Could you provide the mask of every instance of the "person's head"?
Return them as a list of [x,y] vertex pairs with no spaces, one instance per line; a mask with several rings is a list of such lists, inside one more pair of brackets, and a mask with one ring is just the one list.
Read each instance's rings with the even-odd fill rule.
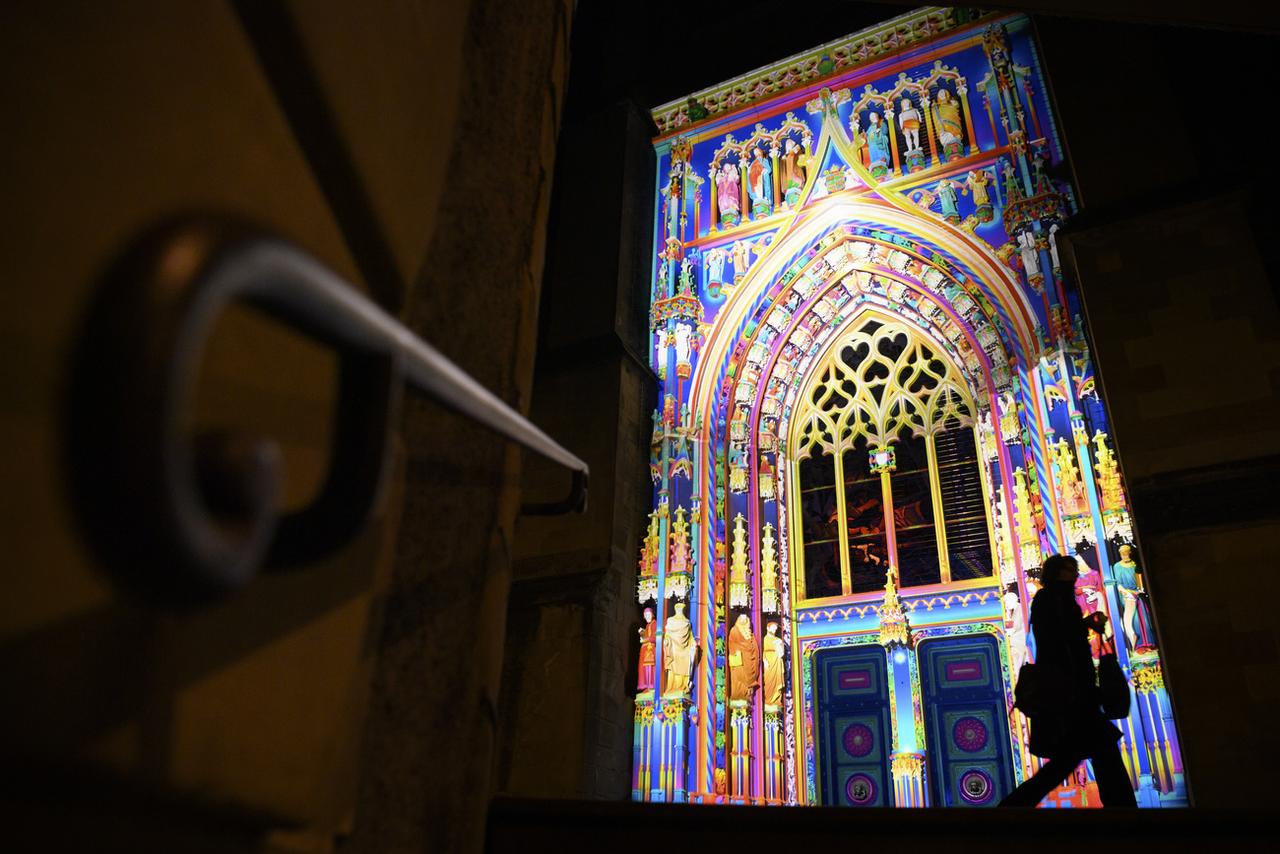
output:
[[652,622],[654,615],[653,609],[649,607],[645,607],[643,611],[643,616],[646,623]]
[[1041,571],[1041,583],[1045,585],[1054,584],[1063,584],[1074,585],[1078,575],[1078,564],[1074,557],[1067,555],[1056,554],[1047,558],[1043,563]]
[[901,102],[901,106],[904,111],[913,108],[910,100],[904,97]]
[[949,91],[944,88],[939,90],[937,97],[940,102],[946,102],[950,97]]
[[745,613],[738,615],[735,625],[739,632],[746,636],[750,637],[751,629],[750,622],[748,617]]
[[769,634],[776,634],[778,629],[778,623],[770,621],[767,625],[767,630]]
[[1129,561],[1132,555],[1132,546],[1128,544],[1121,544],[1119,547],[1120,560]]
[[787,139],[785,142],[785,150],[789,152],[795,149],[796,145],[795,141],[791,139]]
[[874,126],[880,122],[881,118],[880,114],[875,112],[870,112],[868,118],[869,123]]

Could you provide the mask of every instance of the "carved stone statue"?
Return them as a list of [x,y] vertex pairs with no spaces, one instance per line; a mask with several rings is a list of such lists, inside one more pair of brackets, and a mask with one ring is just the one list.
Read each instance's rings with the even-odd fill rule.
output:
[[688,295],[694,293],[696,286],[694,280],[694,261],[692,257],[686,256],[681,260],[681,268],[679,278],[679,287],[680,293]]
[[734,279],[735,283],[744,277],[751,264],[751,255],[754,249],[754,244],[748,240],[739,240],[734,242],[731,249],[734,268]]
[[705,257],[709,283],[715,285],[724,283],[724,268],[728,255],[727,251],[722,248],[716,248],[707,252]]
[[1086,615],[1103,609],[1103,583],[1101,574],[1092,566],[1077,554],[1074,558],[1077,564],[1077,578],[1075,590],[1075,598],[1082,611]]
[[904,137],[907,153],[917,152],[921,150],[919,136],[922,117],[920,113],[908,98],[902,98],[901,103],[901,108],[898,115],[898,123]]
[[752,632],[749,617],[745,614],[740,614],[728,634],[727,646],[728,650],[730,700],[750,700],[755,689],[759,683],[760,652]]
[[1019,181],[1011,161],[1002,161],[1002,173],[1004,181],[1005,191],[1005,196],[1004,203],[1008,205],[1023,198],[1024,194],[1021,182]]
[[888,132],[888,128],[880,114],[873,111],[868,114],[868,123],[865,133],[868,152],[868,168],[875,177],[882,177],[887,170],[891,155]]
[[767,633],[763,641],[763,700],[766,706],[778,707],[781,703],[784,674],[784,646],[782,640],[777,636],[778,626],[777,622],[768,622]]
[[679,175],[673,173],[670,182],[667,195],[667,233],[669,237],[681,238],[681,229],[680,225],[682,196],[681,191],[681,181]]
[[1004,615],[1004,625],[1009,647],[1014,672],[1018,671],[1027,658],[1026,630],[1023,620],[1021,605],[1016,582],[1011,582],[1006,585],[1002,600]]
[[1028,276],[1033,276],[1039,274],[1039,259],[1034,237],[1030,232],[1024,232],[1019,234],[1017,238],[1024,269]]
[[726,162],[716,177],[717,195],[717,201],[722,223],[729,226],[735,225],[740,221],[741,213],[741,206],[738,169],[732,164]]
[[975,209],[975,215],[979,222],[985,223],[993,220],[994,212],[990,197],[989,186],[993,179],[990,173],[983,169],[976,169],[968,172],[966,177],[965,186],[972,193]]
[[769,158],[765,156],[762,148],[755,146],[748,171],[748,190],[752,204],[752,212],[754,216],[766,216],[772,212],[772,166]]
[[937,184],[937,197],[940,204],[942,217],[950,222],[957,223],[961,220],[958,209],[957,184],[945,178]]
[[694,327],[689,323],[680,322],[676,324],[674,332],[674,342],[678,364],[690,364],[691,342]]
[[990,205],[990,200],[988,187],[991,180],[990,174],[984,170],[970,170],[966,178],[966,185],[972,194],[975,205],[980,207]]
[[1037,195],[1042,194],[1046,194],[1054,192],[1053,183],[1046,174],[1045,167],[1047,162],[1043,152],[1038,149],[1033,157],[1033,186]]
[[690,622],[684,614],[684,602],[675,602],[673,614],[668,617],[664,629],[663,649],[664,679],[663,696],[684,696],[688,694],[697,647],[693,636]]
[[1139,596],[1143,589],[1139,576],[1140,570],[1133,558],[1132,545],[1122,543],[1119,547],[1120,559],[1113,564],[1113,569],[1116,587],[1122,606],[1121,625],[1131,651],[1137,648],[1146,640],[1147,621]]
[[951,92],[945,88],[939,88],[936,98],[935,107],[937,118],[937,129],[938,137],[943,149],[949,157],[954,156],[962,151],[963,139],[963,131],[960,106],[952,96]]
[[793,139],[787,139],[784,144],[784,152],[781,164],[781,183],[783,195],[788,205],[794,205],[798,200],[807,177],[804,162],[807,158],[804,152]]
[[646,607],[643,612],[644,620],[644,626],[639,629],[640,640],[638,689],[642,691],[651,690],[654,686],[656,647],[655,637],[656,633],[656,624],[654,620],[654,612],[652,608]]

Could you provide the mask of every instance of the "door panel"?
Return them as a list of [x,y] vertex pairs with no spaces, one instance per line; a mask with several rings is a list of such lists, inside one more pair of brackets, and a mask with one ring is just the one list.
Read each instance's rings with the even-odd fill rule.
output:
[[858,647],[819,651],[814,657],[818,727],[818,745],[822,803],[826,805],[853,806],[893,806],[893,796],[890,772],[891,732],[889,716],[889,694],[885,653],[877,644]]
[[1013,772],[998,643],[994,637],[983,635],[922,641],[919,647],[921,683],[927,734],[929,782],[933,806],[993,806],[1012,789]]

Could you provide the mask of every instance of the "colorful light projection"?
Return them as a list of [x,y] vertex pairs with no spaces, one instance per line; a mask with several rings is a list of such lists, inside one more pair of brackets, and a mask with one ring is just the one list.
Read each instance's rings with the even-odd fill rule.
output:
[[[1010,714],[1012,675],[1029,654],[1026,619],[1042,555],[1069,551],[1081,560],[1080,603],[1108,614],[1136,697],[1121,748],[1141,806],[1184,805],[1187,791],[1124,491],[1094,375],[1077,293],[1063,276],[1055,235],[1075,207],[1060,140],[1027,18],[995,15],[963,21],[954,10],[925,9],[654,111],[659,128],[652,311],[652,363],[663,383],[650,446],[655,501],[640,556],[638,599],[643,612],[635,721],[633,799],[750,804],[991,805],[1039,766],[1026,749],[1025,721]],[[1049,799],[1056,806],[1096,806],[1097,790],[1084,770]]]

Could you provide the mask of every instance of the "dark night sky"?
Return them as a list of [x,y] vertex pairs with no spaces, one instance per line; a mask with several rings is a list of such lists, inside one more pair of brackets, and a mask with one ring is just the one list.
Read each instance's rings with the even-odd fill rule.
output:
[[572,48],[572,74],[567,106],[570,117],[593,104],[629,97],[650,107],[674,99],[911,11],[902,5],[811,0],[802,3],[741,1],[619,3],[612,0],[582,0],[577,10]]
[[[911,11],[906,5],[812,0],[781,2],[706,0],[627,3],[612,0],[581,0],[575,18],[566,120],[627,97],[650,108]],[[1221,118],[1231,90],[1253,103],[1258,132],[1269,119],[1259,99],[1270,100],[1265,81],[1275,81],[1269,63],[1280,47],[1276,36],[1207,29],[1040,16],[1036,17],[1050,76],[1064,113],[1106,99],[1152,100],[1153,89],[1164,105],[1158,108],[1186,113],[1177,117],[1191,159],[1178,178],[1203,181],[1220,174],[1237,152],[1237,137],[1225,131]],[[1159,129],[1115,128],[1119,135],[1147,143],[1158,138]],[[1087,130],[1079,119],[1067,127],[1073,146]],[[1192,114],[1197,112],[1216,121],[1197,120]]]

